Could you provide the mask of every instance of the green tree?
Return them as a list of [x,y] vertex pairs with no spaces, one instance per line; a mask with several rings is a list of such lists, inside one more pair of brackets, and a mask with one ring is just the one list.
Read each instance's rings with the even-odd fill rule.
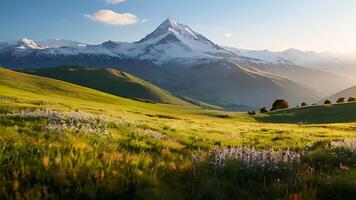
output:
[[340,103],[344,103],[346,101],[344,97],[341,97],[335,102]]
[[267,113],[268,111],[268,109],[266,107],[262,107],[260,110],[261,113]]
[[287,101],[283,99],[279,99],[277,100],[273,103],[271,111],[282,109],[284,109],[289,108],[289,104],[288,101]]
[[348,102],[352,102],[356,101],[356,98],[354,97],[349,97]]
[[326,100],[325,99],[324,104],[330,104],[333,103],[329,100]]

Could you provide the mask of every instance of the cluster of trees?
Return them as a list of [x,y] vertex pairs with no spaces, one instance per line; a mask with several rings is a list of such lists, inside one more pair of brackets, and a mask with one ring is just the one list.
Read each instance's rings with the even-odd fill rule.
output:
[[[337,99],[336,102],[337,103],[345,103],[346,102],[346,98],[345,97],[341,97]],[[348,102],[355,102],[356,100],[356,98],[354,97],[349,97],[347,101]],[[329,100],[326,100],[325,99],[324,104],[330,104],[333,103]]]
[[[266,107],[262,107],[260,110],[260,113],[266,113],[266,112],[278,110],[283,109],[289,108],[289,104],[288,101],[287,101],[283,99],[280,99],[276,100],[273,104],[271,109],[269,111]],[[248,112],[248,114],[253,115],[257,114],[256,113],[256,111],[250,111],[252,112]]]
[[[281,109],[285,109],[289,108],[289,106],[288,101],[287,101],[283,99],[277,99],[273,104],[271,109],[269,110],[265,107],[260,108],[260,113],[266,113],[270,111],[280,110]],[[341,98],[337,99],[336,103],[342,103],[346,102],[346,98],[344,97],[339,97]],[[356,98],[354,97],[349,97],[347,101],[348,102],[356,102]],[[302,107],[304,107],[308,105],[306,102],[303,102],[299,105]],[[333,103],[329,100],[325,100],[324,103],[325,104],[331,104]],[[255,115],[256,113],[256,111],[251,111],[247,113],[251,115]],[[312,104],[315,105],[317,104]],[[299,107],[298,105],[297,107]]]

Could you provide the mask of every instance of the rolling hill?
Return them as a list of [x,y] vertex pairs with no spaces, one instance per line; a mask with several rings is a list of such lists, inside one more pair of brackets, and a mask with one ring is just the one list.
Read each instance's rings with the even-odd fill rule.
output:
[[52,78],[98,90],[107,93],[122,97],[143,101],[164,103],[178,105],[187,105],[190,104],[172,95],[168,92],[144,80],[125,72],[110,68],[101,68],[77,66],[61,66],[61,67],[27,70],[23,72],[31,74]]
[[276,111],[265,114],[261,114],[256,117],[257,121],[268,123],[289,123],[314,124],[331,123],[352,122],[356,122],[356,102],[351,103],[335,104],[327,105],[323,105],[302,107],[283,110]]
[[324,99],[325,100],[327,99],[332,101],[334,102],[339,98],[341,97],[345,97],[346,99],[346,100],[350,97],[355,97],[356,99],[356,86],[355,86],[348,88],[337,93],[331,96]]
[[[311,112],[302,111],[310,108],[293,109],[271,113],[264,115],[266,122],[283,122],[288,119],[286,124],[258,123],[246,113],[238,113],[206,110],[196,107],[146,103],[115,96],[84,87],[49,78],[26,74],[0,68],[0,146],[1,152],[0,161],[5,164],[0,166],[1,185],[4,189],[0,195],[7,197],[17,196],[22,197],[70,199],[130,199],[135,198],[142,199],[143,195],[157,199],[192,199],[192,193],[199,193],[201,188],[205,188],[201,194],[218,189],[219,193],[233,194],[236,190],[225,190],[226,186],[241,178],[236,187],[242,187],[247,199],[256,194],[257,196],[276,193],[275,180],[283,180],[279,183],[284,188],[295,187],[295,183],[301,180],[298,176],[310,173],[309,166],[321,166],[314,177],[321,183],[328,184],[331,176],[353,183],[354,177],[339,170],[339,162],[350,161],[348,154],[341,152],[344,159],[335,161],[328,158],[325,163],[337,163],[326,167],[318,162],[299,165],[291,170],[300,169],[292,176],[299,179],[289,184],[291,175],[284,169],[285,163],[272,168],[272,172],[255,165],[249,172],[240,161],[224,169],[222,176],[216,174],[215,156],[204,157],[219,146],[226,149],[241,147],[248,150],[246,159],[250,160],[251,150],[265,149],[276,153],[277,159],[281,161],[279,152],[288,154],[295,149],[308,150],[306,154],[312,156],[300,158],[314,160],[320,151],[310,151],[311,147],[345,139],[355,140],[355,123],[300,125],[287,123],[306,119],[312,115],[316,123],[326,122],[355,122],[355,117],[352,112],[355,108],[355,104],[343,104],[326,107],[311,108]],[[193,177],[196,181],[197,190],[186,190],[186,185]],[[253,188],[256,184],[261,191],[244,189],[247,177]],[[263,178],[275,174],[269,185],[264,183]],[[306,177],[301,185],[310,183],[310,177]],[[325,174],[326,169],[334,169],[329,174]],[[272,200],[281,196],[271,195]],[[273,115],[285,115],[282,119]],[[218,196],[212,196],[217,199],[225,199]],[[352,188],[345,184],[346,189]],[[329,156],[335,158],[334,153]],[[215,181],[218,177],[223,179]],[[243,175],[248,172],[248,176]]]
[[[84,111],[89,112],[119,115],[129,119],[133,116],[135,120],[139,120],[143,118],[149,118],[166,119],[170,118],[177,119],[182,119],[186,118],[190,120],[196,117],[200,118],[210,116],[211,119],[215,119],[226,113],[222,111],[202,109],[192,104],[177,105],[156,103],[155,104],[124,98],[85,87],[46,77],[28,74],[0,67],[0,113],[10,111],[14,108],[18,109],[30,107],[47,108],[58,110],[74,110],[78,109]],[[252,119],[245,119],[248,121]]]
[[186,119],[190,124],[190,120],[195,119],[201,122],[218,120],[220,124],[224,118],[225,125],[246,122],[250,123],[254,121],[278,123],[298,123],[302,122],[313,123],[328,123],[351,122],[356,122],[356,116],[353,111],[356,109],[356,103],[348,103],[331,105],[313,106],[276,111],[258,115],[254,119],[246,113],[239,113],[209,110],[202,109],[194,106],[181,106],[165,104],[155,104],[137,101],[112,95],[88,88],[49,78],[40,76],[27,74],[6,69],[0,67],[0,104],[9,108],[14,107],[29,107],[36,106],[44,108],[49,107],[53,109],[66,110],[80,109],[92,112],[96,112],[108,114],[115,113],[129,117],[129,113],[139,116],[163,118],[164,119]]
[[[2,68],[0,68],[0,84],[1,98],[16,101],[21,98],[20,102],[25,101],[51,102],[59,105],[65,102],[77,102],[76,104],[80,106],[82,104],[88,104],[88,102],[103,103],[113,103],[119,105],[128,105],[136,101],[131,100],[119,97],[76,85],[53,79],[26,74]],[[81,101],[77,100],[81,99]]]

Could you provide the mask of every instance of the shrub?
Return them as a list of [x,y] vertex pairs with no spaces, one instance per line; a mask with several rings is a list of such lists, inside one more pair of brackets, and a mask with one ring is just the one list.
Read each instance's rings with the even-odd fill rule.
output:
[[256,115],[256,112],[255,111],[251,111],[247,113],[250,115]]
[[341,97],[335,102],[340,103],[344,103],[345,102],[345,98],[343,97]]
[[330,104],[333,103],[329,100],[326,100],[325,99],[324,104]]
[[349,97],[348,102],[352,102],[356,101],[356,98],[354,97]]
[[307,106],[307,103],[303,102],[301,104],[302,107]]
[[267,113],[268,111],[268,109],[266,107],[262,107],[260,110],[261,113]]
[[277,100],[273,103],[271,111],[282,109],[290,108],[289,107],[289,105],[287,101],[283,99],[279,99]]

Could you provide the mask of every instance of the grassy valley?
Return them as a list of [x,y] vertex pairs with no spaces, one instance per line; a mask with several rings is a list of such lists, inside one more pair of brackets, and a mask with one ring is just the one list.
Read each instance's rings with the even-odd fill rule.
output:
[[[175,104],[147,103],[116,96],[89,88],[79,82],[69,81],[86,87],[48,78],[22,73],[0,68],[0,199],[7,199],[137,199],[313,199],[351,199],[355,196],[356,181],[356,156],[353,144],[356,139],[355,103],[297,108],[250,116],[246,113],[211,110],[193,106],[171,96],[165,97]],[[113,91],[121,91],[117,87],[126,79],[148,86],[128,74],[106,69],[86,68],[78,68],[85,78],[92,77],[90,69],[103,76],[109,83],[114,84]],[[69,67],[60,75],[64,78],[71,73]]]

